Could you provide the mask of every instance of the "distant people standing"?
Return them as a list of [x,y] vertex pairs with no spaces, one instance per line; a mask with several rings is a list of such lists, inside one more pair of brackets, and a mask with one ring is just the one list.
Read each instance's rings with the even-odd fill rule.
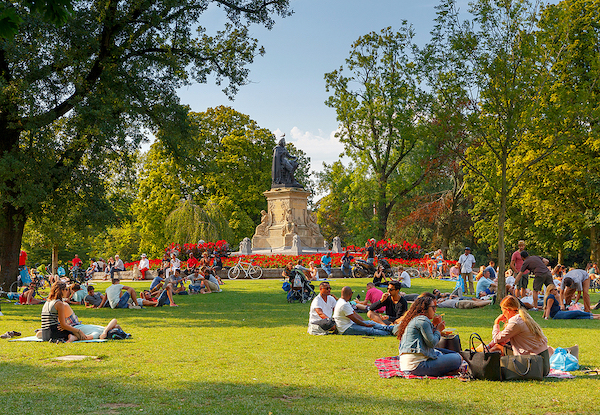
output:
[[82,261],[78,256],[78,254],[75,254],[74,258],[72,260],[72,264],[73,268],[78,267],[76,268],[81,268],[82,266]]
[[474,294],[473,275],[473,270],[472,268],[476,261],[474,257],[471,253],[470,247],[465,247],[465,253],[460,256],[458,262],[461,267],[461,276],[463,279],[465,292],[469,289],[469,294]]
[[[521,240],[518,243],[518,249],[512,254],[511,259],[510,266],[515,276],[520,272],[523,264],[523,259],[521,256],[521,252],[523,252],[525,248],[525,241]],[[526,291],[528,284],[529,276],[529,272],[530,271],[526,270],[519,281],[519,284],[515,284],[515,292],[518,297],[523,297],[526,295]]]
[[524,272],[528,270],[534,275],[533,292],[533,306],[538,307],[538,294],[541,290],[543,285],[547,287],[552,284],[554,286],[551,271],[548,269],[546,260],[538,256],[530,256],[527,251],[522,251],[521,256],[523,259],[523,263],[521,268],[515,279],[515,284],[519,287],[519,282],[522,277]]
[[374,239],[370,239],[366,244],[364,258],[370,265],[374,264],[374,246],[375,242]]

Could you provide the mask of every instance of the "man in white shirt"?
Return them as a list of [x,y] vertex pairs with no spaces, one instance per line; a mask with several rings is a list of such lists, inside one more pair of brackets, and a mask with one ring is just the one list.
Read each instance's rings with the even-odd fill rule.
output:
[[[465,247],[465,253],[460,256],[458,262],[461,267],[461,276],[464,281],[465,293],[468,289],[471,295],[475,292],[473,282],[473,272],[472,268],[475,263],[475,259],[471,252],[470,247]],[[469,284],[467,286],[467,280]]]
[[329,282],[325,281],[319,285],[319,295],[313,299],[310,307],[308,328],[308,334],[315,335],[324,335],[336,325],[332,318],[337,299],[331,295],[331,288]]
[[149,265],[149,261],[146,255],[147,254],[142,254],[141,257],[138,268],[139,268],[139,272],[141,273],[141,280],[144,280],[146,271],[148,271],[150,266]]
[[[105,302],[108,301],[111,308],[133,308],[137,309],[141,308],[138,304],[135,290],[131,287],[125,286],[121,284],[118,275],[112,279],[112,285],[105,290],[105,295],[99,308],[103,307]],[[133,301],[133,305],[128,305],[130,297]]]
[[388,326],[362,319],[354,310],[349,302],[351,300],[353,292],[351,288],[347,286],[341,290],[341,298],[338,300],[334,309],[333,317],[335,321],[338,332],[344,335],[356,335],[379,336],[392,335],[393,325]]
[[411,286],[411,278],[407,271],[405,271],[404,267],[400,266],[398,268],[399,281],[401,282],[401,287],[404,288],[410,288]]

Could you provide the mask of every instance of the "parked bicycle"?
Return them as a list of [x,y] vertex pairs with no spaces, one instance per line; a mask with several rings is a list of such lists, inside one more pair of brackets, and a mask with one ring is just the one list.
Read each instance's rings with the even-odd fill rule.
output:
[[262,268],[260,266],[252,264],[251,262],[243,262],[241,256],[236,264],[236,265],[230,268],[227,275],[229,279],[237,279],[240,275],[243,272],[247,278],[258,279],[262,276],[263,272]]

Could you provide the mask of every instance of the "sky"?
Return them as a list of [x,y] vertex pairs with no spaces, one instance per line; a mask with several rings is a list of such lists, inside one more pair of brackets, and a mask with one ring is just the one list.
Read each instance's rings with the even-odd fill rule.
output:
[[[284,132],[286,140],[302,150],[311,158],[311,171],[321,171],[323,161],[329,164],[339,159],[344,147],[334,136],[338,126],[335,110],[326,106],[325,102],[329,95],[325,89],[324,74],[343,66],[349,54],[352,43],[365,34],[390,26],[394,29],[399,29],[404,19],[414,26],[416,44],[423,45],[429,40],[438,0],[292,0],[290,4],[295,13],[289,17],[276,19],[276,24],[270,31],[257,26],[252,26],[251,33],[266,50],[266,55],[256,57],[250,67],[249,84],[241,87],[234,101],[230,101],[221,90],[225,85],[197,84],[180,89],[179,93],[182,103],[190,106],[192,111],[201,112],[208,108],[223,105],[229,106],[256,121],[260,127],[269,129],[279,138]],[[221,10],[215,7],[205,13],[200,24],[209,27],[222,28],[226,20]],[[466,0],[458,2],[463,12],[467,8]]]

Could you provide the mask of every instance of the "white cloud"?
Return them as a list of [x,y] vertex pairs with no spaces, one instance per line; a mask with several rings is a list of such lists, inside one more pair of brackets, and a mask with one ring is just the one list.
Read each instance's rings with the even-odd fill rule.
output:
[[[336,161],[341,160],[344,164],[348,164],[349,160],[346,156],[340,158],[340,155],[344,150],[343,144],[335,137],[336,131],[332,131],[328,134],[322,130],[318,130],[317,135],[309,131],[304,131],[295,126],[288,132],[286,132],[286,141],[292,143],[298,148],[305,152],[307,156],[311,158],[311,171],[323,171],[323,162],[330,164]],[[284,132],[278,129],[272,132],[278,139]]]

